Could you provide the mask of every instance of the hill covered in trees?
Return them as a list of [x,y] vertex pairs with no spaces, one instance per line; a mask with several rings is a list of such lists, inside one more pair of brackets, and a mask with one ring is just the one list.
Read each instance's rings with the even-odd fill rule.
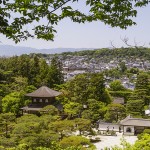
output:
[[[114,70],[120,75],[136,74],[138,76],[135,80],[135,90],[129,90],[122,86],[120,81],[115,80],[110,83],[110,87],[106,87],[106,77],[105,79],[106,72],[93,73],[89,72],[77,75],[72,79],[66,82],[63,79],[62,64],[61,60],[66,57],[77,56],[88,56],[92,59],[100,59],[107,56],[110,60],[112,56],[108,53],[115,51],[112,55],[113,57],[117,57],[116,50],[120,59],[126,56],[131,58],[148,59],[146,55],[149,55],[149,49],[141,50],[145,52],[140,55],[140,51],[129,49],[112,50],[107,49],[87,51],[71,53],[64,53],[60,55],[49,55],[41,54],[35,55],[35,54],[16,56],[8,58],[0,58],[0,123],[0,141],[2,149],[27,149],[46,150],[44,149],[77,150],[84,149],[85,144],[94,149],[95,148],[91,142],[82,136],[86,132],[91,135],[94,135],[98,133],[93,132],[92,128],[97,126],[97,121],[102,120],[108,122],[113,122],[117,123],[128,115],[130,114],[135,117],[146,118],[150,118],[143,113],[149,107],[150,99],[150,72],[133,69],[127,69],[123,70],[119,69]],[[45,85],[63,93],[56,100],[62,103],[63,107],[63,114],[66,118],[62,118],[57,109],[53,106],[49,106],[43,110],[48,110],[44,113],[40,113],[40,117],[33,115],[25,115],[20,117],[20,108],[31,103],[31,99],[27,98],[25,94],[33,91],[43,85]],[[124,99],[124,104],[113,103],[116,96]],[[80,136],[75,136],[71,133],[79,131]],[[135,53],[131,55],[127,54],[133,51]],[[50,59],[50,63],[46,62]],[[123,55],[121,51],[124,51]],[[110,72],[106,73],[110,75]],[[53,111],[56,111],[55,115]]]
[[135,59],[137,58],[146,60],[150,60],[150,48],[146,48],[140,47],[142,48],[118,48],[110,49],[106,48],[93,50],[88,50],[73,52],[65,52],[61,54],[60,54],[63,58],[64,60],[67,55],[74,56],[87,56],[90,60],[91,58],[96,59],[101,59],[105,62],[109,61],[115,58],[116,58],[121,61],[121,60],[126,59]]

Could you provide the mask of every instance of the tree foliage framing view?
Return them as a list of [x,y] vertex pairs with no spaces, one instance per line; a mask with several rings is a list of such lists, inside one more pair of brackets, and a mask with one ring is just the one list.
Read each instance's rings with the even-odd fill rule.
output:
[[[129,26],[137,24],[133,21],[133,17],[137,16],[137,7],[143,7],[148,5],[150,1],[148,0],[85,0],[85,7],[87,7],[88,11],[87,13],[80,11],[77,7],[75,10],[74,5],[80,2],[77,0],[0,0],[0,33],[4,34],[7,38],[12,39],[17,43],[30,37],[35,37],[39,39],[50,40],[54,40],[54,35],[56,31],[55,28],[58,23],[62,20],[66,18],[70,18],[73,22],[82,23],[96,21],[101,21],[113,27],[119,27],[125,30]],[[32,28],[30,25],[30,30],[27,29],[29,24],[34,26]],[[43,20],[47,20],[46,24]]]

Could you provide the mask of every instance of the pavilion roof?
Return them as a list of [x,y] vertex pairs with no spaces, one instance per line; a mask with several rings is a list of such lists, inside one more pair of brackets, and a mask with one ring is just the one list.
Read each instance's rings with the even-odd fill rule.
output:
[[43,108],[38,107],[30,107],[26,106],[21,108],[20,109],[28,111],[41,111],[39,110]]
[[128,125],[129,127],[129,125],[133,126],[137,126],[150,127],[150,119],[136,118],[132,118],[129,116],[127,116],[124,120],[120,121],[120,124],[126,126],[124,125]]
[[[30,104],[30,105],[20,108],[21,110],[30,111],[39,111],[46,106],[48,105],[36,104]],[[63,105],[61,104],[56,104],[58,105],[54,105],[58,110],[62,111],[63,109]]]
[[41,87],[40,88],[36,90],[31,93],[26,94],[26,96],[35,97],[47,97],[45,98],[51,97],[55,97],[61,94],[62,93],[51,89],[46,86],[43,86]]

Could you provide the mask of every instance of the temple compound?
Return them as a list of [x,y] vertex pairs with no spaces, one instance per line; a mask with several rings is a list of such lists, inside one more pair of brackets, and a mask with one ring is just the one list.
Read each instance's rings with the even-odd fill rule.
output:
[[40,87],[40,88],[36,90],[31,93],[26,94],[26,96],[31,97],[32,101],[29,105],[21,108],[22,112],[22,114],[26,113],[30,113],[37,114],[40,110],[41,109],[46,106],[48,105],[52,105],[56,107],[57,108],[61,111],[63,107],[62,106],[60,102],[56,101],[55,97],[59,96],[61,93],[62,92],[55,91],[51,89],[46,86],[44,86]]
[[124,136],[125,135],[136,135],[141,133],[145,130],[143,129],[150,129],[150,119],[136,118],[134,118],[129,115],[130,116],[128,116],[124,119],[117,123],[113,123],[99,122],[99,125],[98,130],[101,131],[107,132],[108,131],[122,132]]

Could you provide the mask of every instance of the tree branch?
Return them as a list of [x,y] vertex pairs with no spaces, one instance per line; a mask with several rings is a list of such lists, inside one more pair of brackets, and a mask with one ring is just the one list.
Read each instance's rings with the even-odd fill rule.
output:
[[144,47],[145,43],[142,45],[138,45],[138,44],[134,38],[134,45],[132,45],[128,43],[129,39],[128,37],[121,38],[120,36],[120,38],[124,43],[125,44],[129,47],[130,47],[134,48],[139,49],[139,47]]
[[57,10],[64,5],[70,1],[72,0],[68,0],[53,10],[49,12],[51,13],[48,14],[50,14]]
[[[67,0],[67,1],[63,3],[53,10],[48,13],[51,14],[57,10],[70,1],[72,0]],[[50,20],[47,25],[47,28],[49,26],[50,22]]]
[[113,43],[113,41],[110,41],[110,43],[112,47],[112,48],[116,49],[116,48]]

